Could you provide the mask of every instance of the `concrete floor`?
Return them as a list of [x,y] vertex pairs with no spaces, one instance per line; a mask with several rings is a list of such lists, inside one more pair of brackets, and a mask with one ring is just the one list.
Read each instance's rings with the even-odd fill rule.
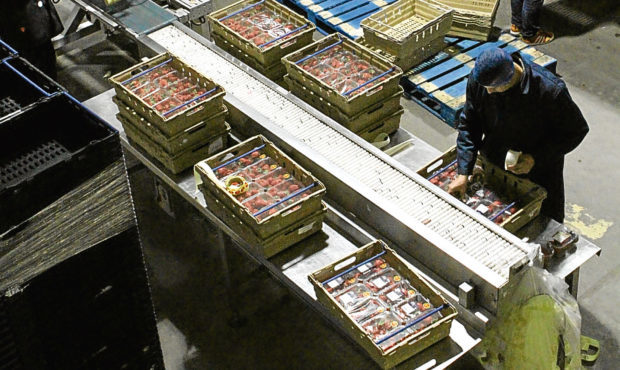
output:
[[[365,368],[373,366],[370,360],[360,361],[360,352],[343,337],[334,333],[323,320],[257,267],[233,252],[231,257],[238,265],[237,276],[243,284],[241,303],[246,324],[234,328],[227,325],[224,300],[226,295],[218,278],[217,265],[208,251],[199,251],[192,246],[205,245],[203,241],[187,240],[186,228],[176,226],[201,220],[178,220],[173,224],[165,213],[153,214],[140,206],[138,211],[153,287],[153,292],[167,365],[169,369],[229,368]],[[595,369],[614,369],[620,362],[620,321],[616,315],[619,302],[620,252],[616,242],[620,239],[620,197],[614,191],[620,179],[615,163],[620,154],[620,42],[620,6],[616,0],[585,1],[546,1],[543,20],[557,35],[557,40],[538,49],[558,59],[558,72],[567,82],[571,94],[589,123],[591,130],[582,145],[567,157],[565,175],[567,206],[567,224],[602,248],[602,254],[585,265],[581,271],[579,302],[581,309],[583,334],[602,340],[603,351]],[[67,87],[78,99],[84,100],[110,88],[103,76],[125,69],[135,62],[131,46],[117,36],[88,49],[73,51],[58,58],[60,83]],[[406,129],[442,151],[455,144],[456,132],[412,101],[403,100],[406,111],[401,123]],[[502,0],[495,25],[505,29],[510,23],[509,1]],[[148,204],[151,192],[149,182],[144,181],[143,204]],[[278,331],[282,324],[295,325],[294,330]],[[71,2],[64,0],[57,6],[68,10]],[[152,233],[148,230],[173,230],[168,233]],[[336,349],[328,351],[320,350],[326,345]]]

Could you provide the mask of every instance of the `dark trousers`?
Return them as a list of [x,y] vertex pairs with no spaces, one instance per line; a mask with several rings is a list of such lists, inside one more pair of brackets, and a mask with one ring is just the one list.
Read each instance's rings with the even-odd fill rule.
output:
[[515,24],[520,30],[523,36],[528,38],[534,36],[540,28],[539,18],[543,3],[544,0],[511,0],[512,17],[511,18],[512,24]]
[[545,188],[547,192],[547,197],[543,202],[541,210],[541,214],[549,217],[561,223],[564,221],[565,213],[565,197],[563,177],[564,157],[553,163],[540,168],[534,167],[531,172],[527,177],[537,184]]

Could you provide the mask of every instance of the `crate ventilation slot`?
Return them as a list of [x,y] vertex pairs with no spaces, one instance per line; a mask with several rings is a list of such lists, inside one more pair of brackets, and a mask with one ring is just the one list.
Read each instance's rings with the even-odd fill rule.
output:
[[53,140],[46,143],[41,144],[28,152],[9,162],[0,166],[0,185],[7,186],[33,174],[39,171],[41,168],[48,167],[52,164],[59,162],[69,155],[69,151],[57,142]]
[[1,99],[0,100],[0,117],[3,117],[12,113],[19,110],[21,107],[18,103],[13,100],[10,96],[8,96]]

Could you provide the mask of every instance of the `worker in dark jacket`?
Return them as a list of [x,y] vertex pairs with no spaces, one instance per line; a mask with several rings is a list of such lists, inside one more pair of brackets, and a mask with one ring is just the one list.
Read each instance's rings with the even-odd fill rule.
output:
[[[457,151],[458,175],[449,188],[450,194],[459,194],[466,190],[468,175],[472,174],[478,151],[493,163],[516,174],[525,176],[546,189],[548,194],[540,212],[562,223],[564,218],[564,191],[563,176],[564,156],[579,145],[589,130],[588,126],[581,112],[572,99],[563,81],[547,70],[523,59],[518,52],[510,55],[502,49],[493,48],[481,53],[468,80],[466,95],[466,103],[458,124]],[[509,163],[509,153],[521,152],[516,163]]]
[[56,80],[56,57],[51,38],[62,32],[63,26],[53,5],[49,0],[0,0],[0,12],[3,16],[0,26],[0,37],[18,51],[19,55],[26,59],[50,77]]

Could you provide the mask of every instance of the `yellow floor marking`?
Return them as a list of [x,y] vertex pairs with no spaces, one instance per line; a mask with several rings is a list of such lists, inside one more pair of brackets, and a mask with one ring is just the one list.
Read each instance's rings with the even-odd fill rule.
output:
[[567,206],[565,224],[574,229],[580,234],[594,240],[599,239],[604,236],[604,235],[613,222],[602,219],[596,219],[589,214],[584,212],[585,208],[576,204],[569,204]]

